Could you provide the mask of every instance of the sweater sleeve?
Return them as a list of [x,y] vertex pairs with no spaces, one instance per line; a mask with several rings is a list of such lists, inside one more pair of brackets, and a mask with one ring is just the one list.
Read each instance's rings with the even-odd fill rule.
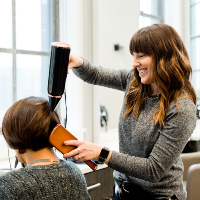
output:
[[109,161],[108,166],[120,172],[130,176],[154,183],[160,181],[178,159],[181,153],[193,131],[196,125],[196,107],[190,99],[178,99],[179,113],[178,112],[175,103],[171,104],[164,121],[165,126],[161,128],[158,139],[157,140],[148,158],[142,158],[138,157],[130,156],[120,153],[113,151],[111,157]]
[[77,68],[74,68],[72,69],[75,75],[80,78],[85,82],[89,83],[90,84],[104,86],[110,88],[116,89],[118,90],[125,91],[127,84],[127,80],[131,72],[131,70],[117,70],[105,69],[101,67],[96,67],[94,66],[89,62],[85,59],[84,60],[84,64],[81,66]]

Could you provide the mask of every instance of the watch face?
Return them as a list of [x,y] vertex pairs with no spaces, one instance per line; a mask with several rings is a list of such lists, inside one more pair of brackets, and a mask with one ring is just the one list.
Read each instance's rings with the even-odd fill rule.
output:
[[104,162],[107,158],[109,153],[109,149],[108,149],[104,147],[103,149],[102,147],[102,149],[99,156],[99,160],[100,162]]

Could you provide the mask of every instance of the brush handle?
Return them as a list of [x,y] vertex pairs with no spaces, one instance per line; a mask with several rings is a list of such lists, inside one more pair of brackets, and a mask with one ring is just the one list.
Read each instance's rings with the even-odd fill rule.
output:
[[84,162],[94,171],[96,171],[97,167],[97,166],[93,161],[89,160],[85,161]]

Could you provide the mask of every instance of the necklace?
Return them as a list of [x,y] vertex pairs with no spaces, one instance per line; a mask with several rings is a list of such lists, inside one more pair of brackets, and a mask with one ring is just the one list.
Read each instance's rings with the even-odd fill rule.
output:
[[56,163],[62,161],[59,159],[55,160],[51,159],[39,159],[34,161],[28,166],[30,166],[36,163],[41,162],[49,162]]
[[155,104],[151,111],[146,115],[139,119],[135,119],[138,121],[143,120],[141,119],[145,118],[151,114],[158,104],[159,103],[159,99]]

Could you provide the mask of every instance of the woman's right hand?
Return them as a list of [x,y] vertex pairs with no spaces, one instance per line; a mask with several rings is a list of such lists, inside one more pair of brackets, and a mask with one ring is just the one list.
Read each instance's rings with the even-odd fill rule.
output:
[[73,53],[70,53],[70,58],[68,66],[68,70],[73,68],[74,67],[81,67],[79,66],[83,65],[83,59],[77,55]]

